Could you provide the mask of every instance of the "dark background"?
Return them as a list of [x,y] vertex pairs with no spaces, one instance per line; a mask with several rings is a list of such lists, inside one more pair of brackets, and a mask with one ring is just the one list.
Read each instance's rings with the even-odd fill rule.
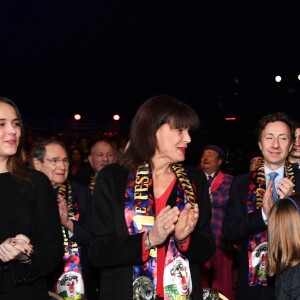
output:
[[[190,104],[200,115],[201,127],[195,138],[197,145],[213,142],[229,148],[252,148],[255,144],[253,132],[258,119],[268,112],[283,111],[299,121],[299,104],[300,82],[297,77],[300,73],[300,58],[299,1],[174,1],[129,1],[125,0],[71,1],[2,1],[0,5],[0,95],[13,99],[18,105],[25,120],[31,128],[44,128],[72,126],[74,113],[82,113],[81,128],[95,126],[127,132],[131,120],[138,107],[149,97],[160,94],[170,94]],[[122,116],[117,126],[111,116],[116,113]],[[281,75],[284,80],[280,83],[274,82],[275,75]],[[225,117],[237,117],[235,122],[225,122]]]

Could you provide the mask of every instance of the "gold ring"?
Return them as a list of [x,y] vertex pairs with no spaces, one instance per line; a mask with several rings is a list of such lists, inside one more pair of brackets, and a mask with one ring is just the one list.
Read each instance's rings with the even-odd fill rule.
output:
[[163,228],[165,230],[166,230],[165,225],[164,223]]

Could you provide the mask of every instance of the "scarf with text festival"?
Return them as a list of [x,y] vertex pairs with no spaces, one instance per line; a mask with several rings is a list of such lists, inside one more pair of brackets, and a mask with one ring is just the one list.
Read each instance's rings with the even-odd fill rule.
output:
[[[151,229],[155,221],[155,202],[153,188],[152,171],[147,162],[144,165],[140,166],[136,172],[129,172],[125,196],[126,200],[125,205],[125,216],[128,229],[130,235],[141,233]],[[192,289],[192,285],[188,260],[178,250],[174,241],[174,237],[171,236],[166,245],[166,253],[164,277],[164,285],[165,299],[183,299],[181,300],[191,299]],[[138,299],[154,299],[156,294],[157,276],[157,253],[156,248],[150,250],[149,257],[147,261],[142,265],[135,265],[133,268],[133,295],[137,294],[137,289],[143,286],[145,290],[143,293],[144,297]],[[173,164],[170,166],[177,179],[177,195],[176,204],[181,212],[188,201],[194,206],[195,200],[195,186],[191,184],[193,182],[189,175],[181,164]],[[182,282],[177,282],[179,277]]]
[[[263,232],[259,233],[253,235],[249,237],[248,244],[248,261],[249,265],[248,284],[251,286],[267,286],[267,229]],[[264,170],[264,161],[262,161],[257,170],[254,171],[251,175],[248,191],[247,210],[249,214],[261,208],[266,188],[266,182]],[[285,167],[285,177],[289,179],[294,183],[294,173],[291,164],[286,160]]]

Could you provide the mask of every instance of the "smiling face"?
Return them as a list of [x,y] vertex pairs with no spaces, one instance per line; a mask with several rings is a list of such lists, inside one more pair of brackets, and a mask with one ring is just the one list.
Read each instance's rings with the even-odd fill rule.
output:
[[[45,147],[46,149],[44,161],[42,162],[35,158],[33,161],[34,167],[35,169],[40,171],[44,173],[50,180],[54,188],[58,187],[58,186],[66,181],[68,176],[69,166],[67,162],[68,156],[65,150],[61,145],[57,144],[50,144]],[[56,159],[57,163],[55,164],[48,160],[53,160],[51,159]]]
[[21,134],[20,122],[17,116],[15,109],[10,105],[4,102],[0,102],[0,156],[1,162],[6,162],[10,156],[15,155],[18,147]]
[[271,122],[267,124],[262,132],[260,141],[259,142],[259,147],[264,157],[265,165],[269,167],[271,170],[275,170],[284,164],[286,158],[293,145],[292,146],[291,134],[290,130],[286,123],[279,121],[274,121],[276,122]]
[[222,159],[221,159],[219,154],[217,151],[210,149],[205,149],[203,153],[201,159],[201,168],[205,173],[210,175],[216,172],[220,167],[222,163]]
[[190,143],[191,139],[189,134],[188,129],[172,129],[169,124],[163,124],[157,131],[156,135],[157,139],[157,149],[155,155],[156,158],[162,160],[166,163],[173,163],[180,162],[185,160],[185,154],[187,147],[188,143]]

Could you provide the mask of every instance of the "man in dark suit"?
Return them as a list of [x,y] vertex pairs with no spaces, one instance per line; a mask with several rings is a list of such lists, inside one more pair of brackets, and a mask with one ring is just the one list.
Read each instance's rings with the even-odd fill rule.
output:
[[52,282],[54,291],[64,297],[75,297],[82,297],[84,300],[86,296],[90,300],[97,299],[97,282],[94,280],[91,266],[88,260],[87,254],[90,238],[87,222],[87,216],[89,207],[91,200],[91,193],[87,187],[79,183],[73,181],[67,180],[69,168],[69,160],[66,147],[63,143],[55,139],[50,139],[42,142],[35,147],[32,152],[33,164],[35,169],[42,172],[47,175],[51,182],[57,199],[64,240],[65,253],[62,259],[61,268],[53,275]]
[[272,206],[274,201],[300,191],[300,174],[295,175],[291,164],[287,159],[289,152],[292,148],[294,139],[294,129],[292,121],[284,113],[278,112],[263,117],[259,122],[257,127],[258,141],[258,145],[262,153],[264,160],[255,171],[235,177],[230,192],[228,206],[222,229],[224,238],[230,242],[234,243],[241,242],[242,248],[238,260],[237,300],[243,300],[252,299],[259,300],[275,299],[274,278],[268,277],[267,270],[267,258],[266,254],[267,246],[267,233],[268,215]]

